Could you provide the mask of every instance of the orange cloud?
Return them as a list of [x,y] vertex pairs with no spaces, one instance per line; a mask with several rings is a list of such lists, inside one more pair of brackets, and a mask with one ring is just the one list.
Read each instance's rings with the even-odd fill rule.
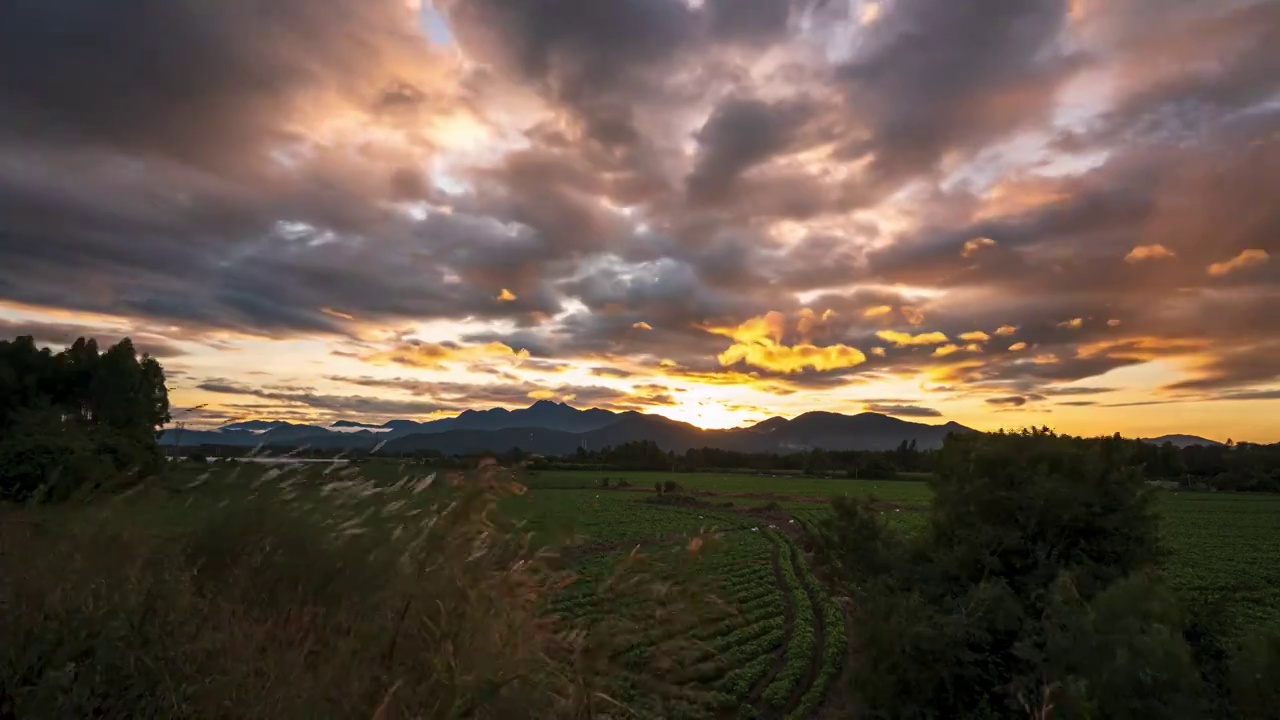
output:
[[485,360],[503,360],[519,364],[529,357],[529,352],[525,349],[516,350],[498,341],[481,345],[460,345],[419,342],[410,342],[385,351],[363,356],[362,360],[377,364],[394,364],[420,368],[439,369],[447,363],[461,363]]
[[997,244],[995,240],[985,237],[976,237],[965,242],[962,249],[962,256],[965,258],[971,258],[984,248],[993,246]]
[[648,331],[653,329],[651,325],[646,322],[641,321],[639,322],[633,323],[632,327],[633,329],[642,330]]
[[831,309],[824,311],[820,317],[816,312],[809,308],[803,308],[797,314],[796,328],[801,338],[808,342],[811,337],[814,330],[827,322],[837,314]]
[[1017,331],[1016,327],[1008,325],[1004,325],[997,328],[993,333],[998,336],[1007,336],[1015,334]]
[[917,335],[891,330],[885,330],[875,333],[878,337],[899,347],[921,345],[937,345],[949,342],[949,338],[941,332],[930,332]]
[[1083,318],[1078,317],[1058,323],[1058,327],[1073,329],[1078,329],[1082,327],[1084,322]]
[[1125,261],[1132,264],[1148,260],[1166,259],[1175,257],[1175,253],[1164,246],[1160,244],[1152,244],[1148,245],[1139,245],[1134,247],[1125,257]]
[[871,354],[877,356],[885,356],[886,352],[885,348],[876,346],[870,349]]
[[1008,351],[1017,352],[1024,350],[1028,347],[1027,343],[1023,342],[1016,342],[1008,347]]
[[1236,271],[1268,262],[1271,257],[1266,250],[1258,249],[1248,249],[1243,251],[1238,255],[1226,261],[1209,265],[1207,269],[1209,275],[1216,277],[1221,277]]
[[1122,324],[1122,321],[1118,319],[1110,319],[1106,322],[1108,327],[1117,327]]
[[1137,337],[1120,340],[1110,340],[1081,345],[1077,350],[1077,356],[1083,358],[1098,357],[1125,358],[1146,361],[1166,356],[1193,353],[1209,349],[1210,345],[1207,341],[1152,337]]
[[983,342],[988,341],[992,338],[987,333],[980,331],[973,331],[960,334],[959,338],[967,342]]
[[923,324],[925,317],[924,313],[920,310],[911,306],[904,306],[899,309],[903,316],[911,325],[916,326]]
[[350,321],[355,319],[352,315],[326,307],[320,308],[320,312],[330,316]]
[[932,355],[936,357],[944,357],[962,351],[974,353],[978,353],[982,352],[982,347],[976,343],[972,343],[964,346],[948,343],[948,344],[940,346],[933,351]]
[[863,311],[863,318],[874,318],[884,316],[892,312],[893,308],[887,305],[881,305],[868,308]]
[[[791,373],[810,368],[819,371],[853,367],[866,362],[866,356],[858,349],[841,344],[829,346],[818,346],[805,342],[790,346],[782,343],[786,322],[782,313],[775,311],[750,319],[735,327],[703,327],[705,331],[733,339],[735,343],[716,357],[722,366],[728,366],[741,362],[751,366],[778,372]],[[801,313],[799,324],[803,330],[807,325],[806,319],[812,320],[811,310],[809,314]]]
[[740,361],[752,366],[784,373],[799,372],[809,367],[819,371],[853,367],[865,363],[866,357],[860,350],[841,344],[826,346],[815,346],[811,344],[800,344],[793,346],[777,345],[768,340],[754,343],[737,343],[716,357],[722,365],[728,366]]
[[500,293],[497,295],[496,300],[500,302],[511,302],[517,299],[516,295],[506,288],[502,288]]

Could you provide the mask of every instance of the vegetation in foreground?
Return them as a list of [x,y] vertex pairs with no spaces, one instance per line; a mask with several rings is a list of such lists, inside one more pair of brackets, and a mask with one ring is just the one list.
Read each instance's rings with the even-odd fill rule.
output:
[[1183,607],[1155,570],[1162,555],[1153,499],[1136,469],[1116,461],[1108,444],[1031,431],[1020,434],[952,437],[944,448],[925,529],[905,535],[885,523],[879,510],[861,500],[837,500],[835,516],[819,524],[815,539],[828,568],[852,597],[857,651],[850,693],[858,698],[857,716],[930,718],[1073,717],[1141,718],[1274,717],[1280,701],[1280,636],[1251,635],[1242,645],[1228,640],[1235,635],[1215,607]]
[[[0,608],[0,683],[17,717],[299,717],[511,717],[530,703],[570,717],[585,707],[570,678],[560,672],[554,657],[570,650],[538,616],[539,599],[558,579],[544,556],[495,524],[491,512],[496,490],[469,489],[453,494],[450,503],[410,517],[396,515],[413,488],[384,488],[336,477],[327,490],[264,483],[255,495],[213,507],[191,508],[190,497],[152,488],[126,498],[48,508],[7,508],[0,526]],[[373,533],[369,520],[378,515],[406,530]]]

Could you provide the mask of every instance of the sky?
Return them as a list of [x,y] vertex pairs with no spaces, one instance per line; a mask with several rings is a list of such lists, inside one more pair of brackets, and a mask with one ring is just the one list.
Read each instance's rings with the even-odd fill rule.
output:
[[469,408],[526,406],[537,400],[655,413],[710,428],[811,411],[878,412],[935,424],[951,419],[982,430],[1047,425],[1071,434],[1197,434],[1220,440],[1280,442],[1280,3],[1271,0],[509,0],[64,0],[0,5],[0,336],[30,335],[57,347],[85,334],[108,342],[127,335],[164,364],[176,418],[200,427],[256,417],[311,422],[441,417]]

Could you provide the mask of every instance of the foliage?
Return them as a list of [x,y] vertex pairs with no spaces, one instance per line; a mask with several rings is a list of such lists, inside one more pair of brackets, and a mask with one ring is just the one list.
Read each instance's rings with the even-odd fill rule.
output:
[[1216,691],[1204,682],[1195,650],[1186,638],[1187,615],[1152,571],[1160,557],[1156,519],[1140,471],[1123,463],[1124,441],[1065,438],[1043,429],[1014,434],[952,436],[939,454],[935,498],[925,531],[906,535],[893,529],[873,503],[837,500],[831,519],[820,523],[816,543],[830,567],[856,597],[859,614],[854,690],[861,696],[867,715],[877,717],[1203,717]]
[[11,695],[17,717],[309,718],[314,717],[516,717],[535,706],[551,717],[584,717],[594,701],[574,675],[575,659],[588,642],[541,616],[541,602],[564,581],[552,554],[529,547],[527,539],[494,513],[495,500],[512,486],[499,475],[463,483],[413,507],[424,481],[382,487],[351,475],[316,482],[284,475],[255,481],[254,492],[226,490],[223,504],[173,488],[80,503],[0,509],[0,608],[0,696]]
[[95,341],[82,338],[60,353],[38,348],[30,336],[0,342],[0,497],[23,500],[40,492],[47,497],[65,497],[80,488],[125,471],[154,472],[160,461],[155,430],[169,419],[167,394],[162,368],[153,358],[138,355],[127,337],[101,353]]

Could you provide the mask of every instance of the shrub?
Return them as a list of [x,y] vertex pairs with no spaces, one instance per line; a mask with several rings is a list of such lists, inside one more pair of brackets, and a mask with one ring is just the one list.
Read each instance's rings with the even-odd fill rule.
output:
[[1149,571],[1159,557],[1157,529],[1150,499],[1137,472],[1115,461],[1109,441],[1084,441],[1031,430],[1018,435],[951,435],[940,453],[927,531],[907,537],[891,528],[870,501],[837,500],[832,518],[817,527],[815,541],[820,555],[856,599],[859,649],[853,661],[856,690],[871,717],[1199,717],[1206,706],[1194,652],[1183,636],[1187,618],[1169,591]]
[[672,493],[677,492],[682,488],[679,484],[672,480],[668,480],[662,483],[663,491],[667,493]]

